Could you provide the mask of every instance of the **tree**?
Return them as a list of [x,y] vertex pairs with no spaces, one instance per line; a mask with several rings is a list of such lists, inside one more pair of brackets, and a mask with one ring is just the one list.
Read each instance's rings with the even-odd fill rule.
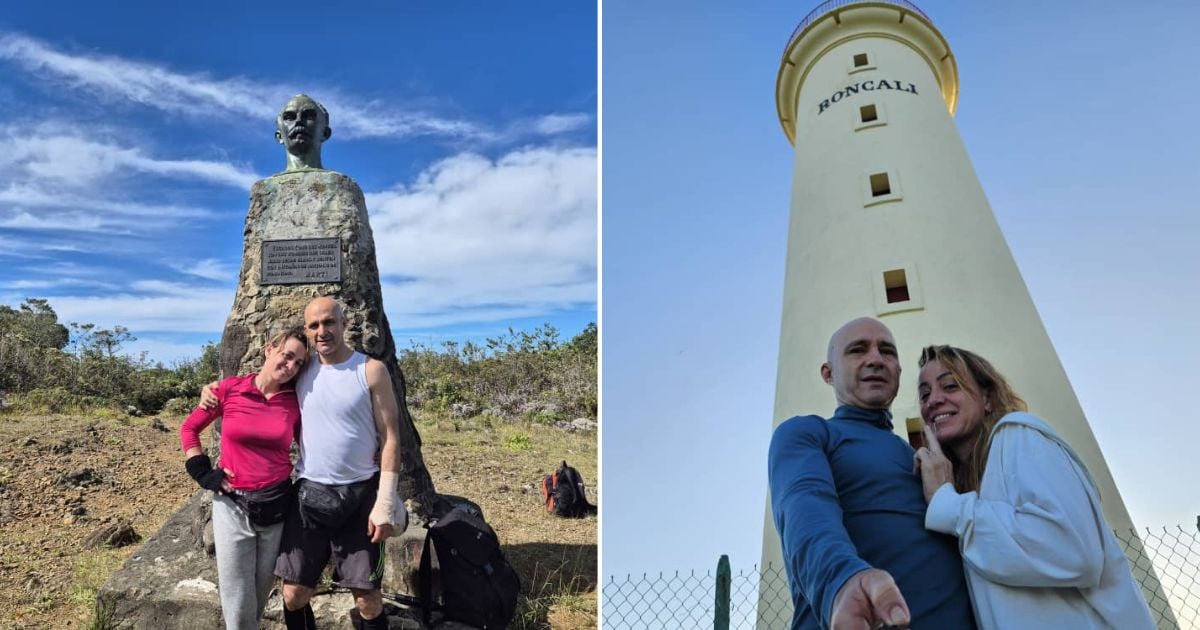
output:
[[0,305],[0,329],[7,333],[16,333],[33,347],[61,350],[67,345],[69,338],[68,328],[58,322],[57,315],[46,299],[28,298],[17,309],[4,305]]

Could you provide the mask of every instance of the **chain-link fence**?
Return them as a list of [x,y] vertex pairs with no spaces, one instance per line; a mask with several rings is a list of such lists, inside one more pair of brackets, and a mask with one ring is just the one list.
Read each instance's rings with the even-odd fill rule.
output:
[[[715,570],[612,576],[603,584],[603,628],[607,630],[714,629],[717,617],[727,617],[729,630],[784,629],[789,628],[791,615],[790,594],[785,571],[781,567],[768,566],[726,574]],[[1200,630],[1200,537],[1195,526],[1143,530],[1114,530],[1124,547],[1134,578],[1139,582],[1160,630]],[[726,592],[728,603],[722,601]]]

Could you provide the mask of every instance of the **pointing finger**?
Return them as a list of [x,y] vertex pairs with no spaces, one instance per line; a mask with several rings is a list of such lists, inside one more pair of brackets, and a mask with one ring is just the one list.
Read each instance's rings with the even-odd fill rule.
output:
[[933,428],[927,424],[923,426],[922,432],[925,438],[927,448],[933,453],[941,455],[942,451]]

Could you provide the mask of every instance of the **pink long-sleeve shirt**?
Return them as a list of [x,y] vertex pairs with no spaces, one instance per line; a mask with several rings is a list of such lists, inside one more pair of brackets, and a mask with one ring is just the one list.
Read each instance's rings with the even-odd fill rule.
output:
[[190,448],[201,447],[200,432],[218,417],[222,418],[220,467],[234,473],[230,483],[235,489],[248,491],[261,489],[280,482],[291,475],[290,447],[299,434],[301,417],[297,398],[293,388],[283,389],[269,399],[262,394],[254,383],[256,373],[244,376],[227,378],[221,381],[213,391],[220,403],[210,410],[197,407],[185,420],[180,429],[181,444],[185,452]]

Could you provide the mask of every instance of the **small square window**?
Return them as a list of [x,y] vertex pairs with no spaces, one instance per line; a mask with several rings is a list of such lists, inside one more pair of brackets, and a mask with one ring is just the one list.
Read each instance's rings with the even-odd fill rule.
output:
[[[855,132],[884,126],[888,124],[886,108],[883,103],[876,102],[860,106],[856,108],[851,108],[848,115],[852,118],[851,124]],[[894,181],[891,188],[895,189]]]
[[881,197],[891,194],[891,188],[889,182],[889,178],[887,172],[871,174],[869,177],[871,193],[872,197]]
[[868,65],[868,57],[866,53],[860,53],[853,56],[853,64],[855,68],[864,67]]
[[883,272],[883,278],[887,304],[890,304],[910,301],[910,295],[906,273],[904,269],[896,269]]
[[871,272],[876,315],[881,316],[924,309],[919,273],[914,264],[895,261],[890,264]]

